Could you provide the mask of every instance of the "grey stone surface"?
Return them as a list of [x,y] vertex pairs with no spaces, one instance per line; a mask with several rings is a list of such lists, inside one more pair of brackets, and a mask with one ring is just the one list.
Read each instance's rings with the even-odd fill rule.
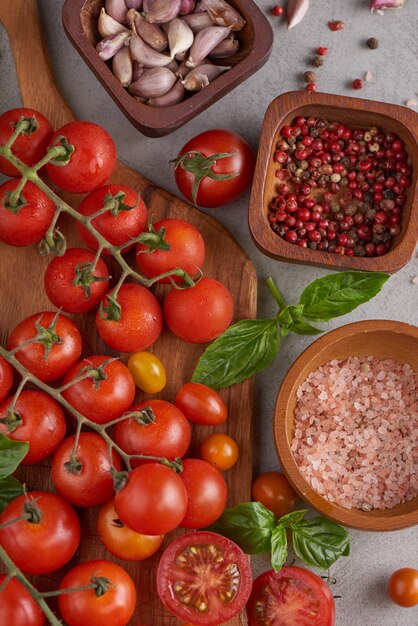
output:
[[[417,36],[418,2],[406,0],[404,9],[387,13],[383,16],[369,14],[367,0],[313,0],[308,15],[300,25],[288,32],[283,20],[269,16],[275,35],[272,57],[260,71],[186,126],[165,138],[149,139],[134,130],[69,43],[63,31],[60,16],[63,0],[38,0],[48,47],[59,86],[64,96],[79,118],[103,124],[116,140],[119,158],[173,193],[177,193],[172,168],[168,162],[188,139],[199,132],[214,127],[229,128],[243,135],[256,150],[265,109],[271,100],[282,92],[303,88],[303,75],[318,44],[329,46],[330,52],[322,68],[318,70],[318,88],[323,91],[404,104],[408,98],[418,98],[418,41]],[[343,598],[337,600],[337,626],[418,626],[418,608],[406,610],[391,604],[385,593],[386,581],[393,570],[406,566],[418,567],[417,528],[389,534],[353,532],[351,557],[340,560],[330,571],[337,581],[333,590]],[[261,254],[252,243],[246,223],[248,195],[227,207],[211,211],[212,215],[225,224],[246,250],[256,266],[259,279],[258,313],[261,318],[272,314],[275,308],[263,279],[270,274],[276,279],[285,297],[291,302],[296,301],[300,292],[312,280],[325,274],[325,270],[276,262]],[[279,468],[273,444],[271,418],[277,389],[289,366],[312,339],[292,335],[285,340],[276,362],[256,378],[254,474]],[[418,286],[411,281],[418,273],[418,261],[416,253],[413,260],[390,280],[380,295],[359,310],[326,326],[331,329],[352,321],[379,318],[417,323]],[[19,104],[13,65],[3,31],[0,37],[0,112]],[[369,69],[374,75],[361,92],[352,91],[350,85],[354,78],[362,77]],[[327,20],[342,19],[347,24],[344,31],[333,33],[326,26]],[[255,573],[268,569],[268,558],[253,559]],[[380,40],[380,47],[372,52],[364,43],[372,35]],[[268,14],[275,1],[262,0],[256,4]]]

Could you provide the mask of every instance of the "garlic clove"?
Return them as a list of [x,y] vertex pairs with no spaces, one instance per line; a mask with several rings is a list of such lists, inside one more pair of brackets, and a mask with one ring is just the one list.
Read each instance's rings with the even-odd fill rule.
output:
[[133,59],[139,62],[146,68],[165,67],[171,62],[170,56],[160,52],[147,45],[137,33],[134,25],[130,42],[131,52]]
[[169,22],[177,16],[179,12],[180,8],[180,4],[181,0],[155,0],[148,11],[144,11],[145,16],[146,20],[152,23],[160,23]]
[[222,41],[211,51],[210,56],[214,58],[226,58],[230,57],[234,55],[238,52],[239,48],[239,41],[234,38],[228,37]]
[[181,0],[180,4],[179,15],[183,16],[184,15],[191,14],[194,10],[196,6],[196,0]]
[[133,75],[132,82],[134,82],[140,77],[143,72],[145,68],[142,64],[135,60],[133,60]]
[[211,26],[197,33],[192,46],[190,50],[189,57],[186,63],[189,67],[193,68],[199,65],[206,56],[210,55],[211,51],[224,39],[230,34],[231,29],[226,27],[216,26]]
[[125,0],[126,5],[128,9],[134,9],[138,11],[142,8],[142,4],[143,4],[142,0]]
[[101,36],[104,38],[117,34],[121,32],[128,32],[128,29],[113,18],[107,14],[105,8],[103,7],[100,12],[98,23],[98,30]]
[[202,0],[199,4],[199,8],[207,10],[208,13],[215,23],[221,26],[229,27],[235,31],[239,31],[245,26],[246,22],[240,13],[227,2],[223,0]]
[[170,55],[172,59],[178,54],[185,52],[192,46],[194,40],[194,36],[192,31],[185,21],[179,18],[174,18],[169,25],[167,34],[169,43]]
[[130,25],[134,24],[137,34],[141,37],[143,41],[156,50],[161,52],[168,47],[168,39],[166,34],[158,25],[147,22],[141,14],[134,10],[130,10],[128,13],[128,18]]
[[309,0],[290,0],[288,4],[287,10],[288,30],[300,23],[305,16],[309,8]]
[[182,18],[189,26],[194,34],[195,34],[206,28],[214,25],[213,21],[209,14],[206,11],[201,13],[195,13],[183,16]]
[[123,87],[128,87],[131,83],[133,79],[133,63],[129,47],[124,46],[116,53],[112,60],[112,71],[114,75],[119,81]]
[[387,9],[392,9],[401,8],[404,4],[404,0],[371,0],[370,5],[370,9],[373,13],[373,11],[381,11]]
[[178,62],[174,59],[170,62],[170,64],[166,66],[169,69],[176,74],[176,73],[178,70],[179,66]]
[[130,32],[122,32],[115,35],[106,38],[102,40],[97,44],[96,49],[99,54],[100,58],[105,61],[113,57],[122,47],[126,45],[129,40],[130,36]]
[[187,91],[199,91],[206,86],[221,74],[232,68],[229,66],[216,66],[212,64],[204,64],[197,67],[190,71],[182,82]]
[[126,18],[128,9],[126,5],[125,0],[105,0],[105,9],[108,15],[109,15],[114,19],[120,23],[126,23]]
[[183,51],[185,52],[178,53],[175,55],[175,59],[178,61],[182,62],[186,59],[188,55],[187,56],[187,51]]
[[154,98],[149,99],[147,103],[152,106],[156,106],[161,107],[170,106],[181,102],[184,98],[185,93],[185,89],[181,81],[182,80],[177,80],[173,87],[165,94],[161,96]]
[[191,68],[188,67],[184,61],[179,65],[179,66],[176,72],[175,73],[179,78],[183,79],[192,71]]
[[143,0],[143,11],[144,13],[148,13],[151,9],[155,2],[155,0]]
[[148,98],[155,98],[166,94],[173,86],[177,79],[173,72],[164,67],[157,67],[159,68],[145,69],[139,79],[131,84],[127,90],[133,95]]

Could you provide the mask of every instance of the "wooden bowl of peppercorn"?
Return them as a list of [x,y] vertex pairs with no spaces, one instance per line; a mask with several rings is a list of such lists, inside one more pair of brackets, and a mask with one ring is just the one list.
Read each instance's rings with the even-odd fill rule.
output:
[[289,92],[274,99],[268,107],[263,124],[249,207],[249,228],[254,241],[261,251],[276,259],[337,269],[395,272],[402,268],[412,257],[418,237],[417,167],[418,159],[418,115],[406,107],[373,101],[321,93]]

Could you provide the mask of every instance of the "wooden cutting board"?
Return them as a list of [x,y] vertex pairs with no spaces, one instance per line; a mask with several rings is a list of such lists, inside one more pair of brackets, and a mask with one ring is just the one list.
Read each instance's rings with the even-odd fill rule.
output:
[[[196,225],[204,237],[207,253],[203,270],[205,275],[217,278],[230,289],[235,303],[235,320],[256,317],[257,284],[255,268],[240,246],[220,223],[159,188],[135,171],[118,161],[112,180],[132,187],[144,197],[152,223],[167,216],[184,219]],[[23,105],[42,112],[56,128],[73,119],[74,115],[61,97],[56,86],[43,41],[36,0],[0,0],[0,19],[8,33],[16,64]],[[0,342],[5,345],[10,331],[21,319],[36,312],[54,309],[43,292],[43,276],[48,260],[38,255],[34,246],[22,249],[2,246],[0,250],[0,291],[2,306],[0,321]],[[66,568],[46,577],[33,577],[35,584],[42,590],[56,588],[64,572],[79,561],[106,558],[120,563],[131,575],[137,584],[138,606],[131,624],[142,623],[151,626],[178,626],[181,622],[167,613],[159,600],[155,590],[155,574],[158,563],[158,555],[142,563],[134,564],[119,561],[106,552],[96,534],[95,527],[96,510],[80,511],[84,535],[81,547],[75,558]],[[252,381],[248,381],[220,392],[229,408],[228,422],[215,430],[230,433],[237,441],[242,454],[236,467],[225,474],[229,490],[229,506],[249,499],[252,474]],[[189,380],[204,346],[183,343],[166,330],[151,349],[167,365],[168,385],[158,397],[172,401],[181,385]],[[93,313],[75,317],[84,339],[83,357],[96,353],[113,354],[98,337],[95,328]],[[51,489],[49,463],[40,466],[28,467],[21,471],[20,478],[26,482],[29,489]],[[197,455],[199,442],[214,430],[193,425],[193,440],[190,455]],[[68,221],[60,224],[68,236],[69,245],[80,245],[72,224]],[[80,196],[62,194],[66,201],[76,207],[80,201]],[[237,626],[247,623],[243,615],[228,622],[228,626]],[[159,286],[155,294],[161,299],[167,287]],[[111,266],[111,273],[115,279],[118,266]],[[174,533],[166,537],[165,546],[174,537]],[[138,144],[142,140],[138,132]],[[138,398],[146,399],[145,393]]]

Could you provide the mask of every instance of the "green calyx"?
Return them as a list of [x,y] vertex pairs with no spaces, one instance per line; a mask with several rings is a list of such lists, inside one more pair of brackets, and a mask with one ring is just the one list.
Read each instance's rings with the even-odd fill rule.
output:
[[159,231],[156,231],[152,224],[149,224],[148,231],[141,233],[137,239],[138,242],[149,247],[147,250],[139,250],[138,253],[150,253],[156,250],[164,250],[166,251],[171,249],[170,245],[164,238],[166,234],[166,230],[163,226]]
[[64,236],[58,228],[53,228],[51,232],[46,234],[46,236],[39,242],[38,247],[38,252],[43,256],[53,254],[56,256],[63,256],[66,250],[67,245],[66,240]]
[[97,578],[94,574],[89,582],[92,584],[96,597],[100,597],[104,595],[109,589],[112,584],[110,580],[106,578],[101,576]]
[[63,342],[59,335],[57,334],[56,329],[57,324],[58,320],[59,313],[58,311],[51,323],[48,327],[42,326],[40,322],[43,316],[41,316],[37,319],[35,325],[37,333],[33,341],[35,343],[40,343],[44,346],[45,350],[44,355],[44,361],[47,361],[49,355],[51,350],[54,345],[61,345]]
[[110,279],[110,276],[105,276],[103,277],[94,275],[95,265],[92,263],[84,263],[78,264],[75,268],[75,276],[72,282],[73,286],[82,287],[85,293],[87,299],[89,299],[91,295],[90,284],[97,282],[104,282]]
[[27,499],[25,503],[23,508],[23,512],[26,517],[27,523],[38,524],[42,521],[42,514],[35,500]]
[[74,146],[70,144],[64,136],[59,136],[56,140],[56,144],[48,149],[49,162],[54,165],[59,166],[63,166],[67,165],[70,161],[72,155],[75,150]]
[[105,320],[110,321],[119,321],[121,317],[122,311],[121,306],[114,295],[108,293],[107,300],[107,304],[103,304],[103,300],[101,303],[99,309],[100,317]]
[[39,124],[35,116],[27,117],[21,116],[17,122],[11,123],[11,125],[15,130],[19,129],[20,134],[29,136],[39,128]]
[[110,193],[106,194],[104,201],[103,209],[105,209],[111,213],[115,217],[122,211],[129,211],[136,207],[140,199],[139,195],[134,205],[131,206],[123,202],[125,198],[126,194],[122,191],[118,191],[114,196]]
[[22,420],[20,415],[17,411],[9,409],[5,418],[0,418],[0,423],[5,425],[7,428],[7,432],[10,433],[17,429],[22,423]]
[[17,215],[21,209],[27,205],[27,202],[22,193],[20,193],[16,198],[15,192],[7,190],[4,195],[2,199],[2,206],[14,214]]

